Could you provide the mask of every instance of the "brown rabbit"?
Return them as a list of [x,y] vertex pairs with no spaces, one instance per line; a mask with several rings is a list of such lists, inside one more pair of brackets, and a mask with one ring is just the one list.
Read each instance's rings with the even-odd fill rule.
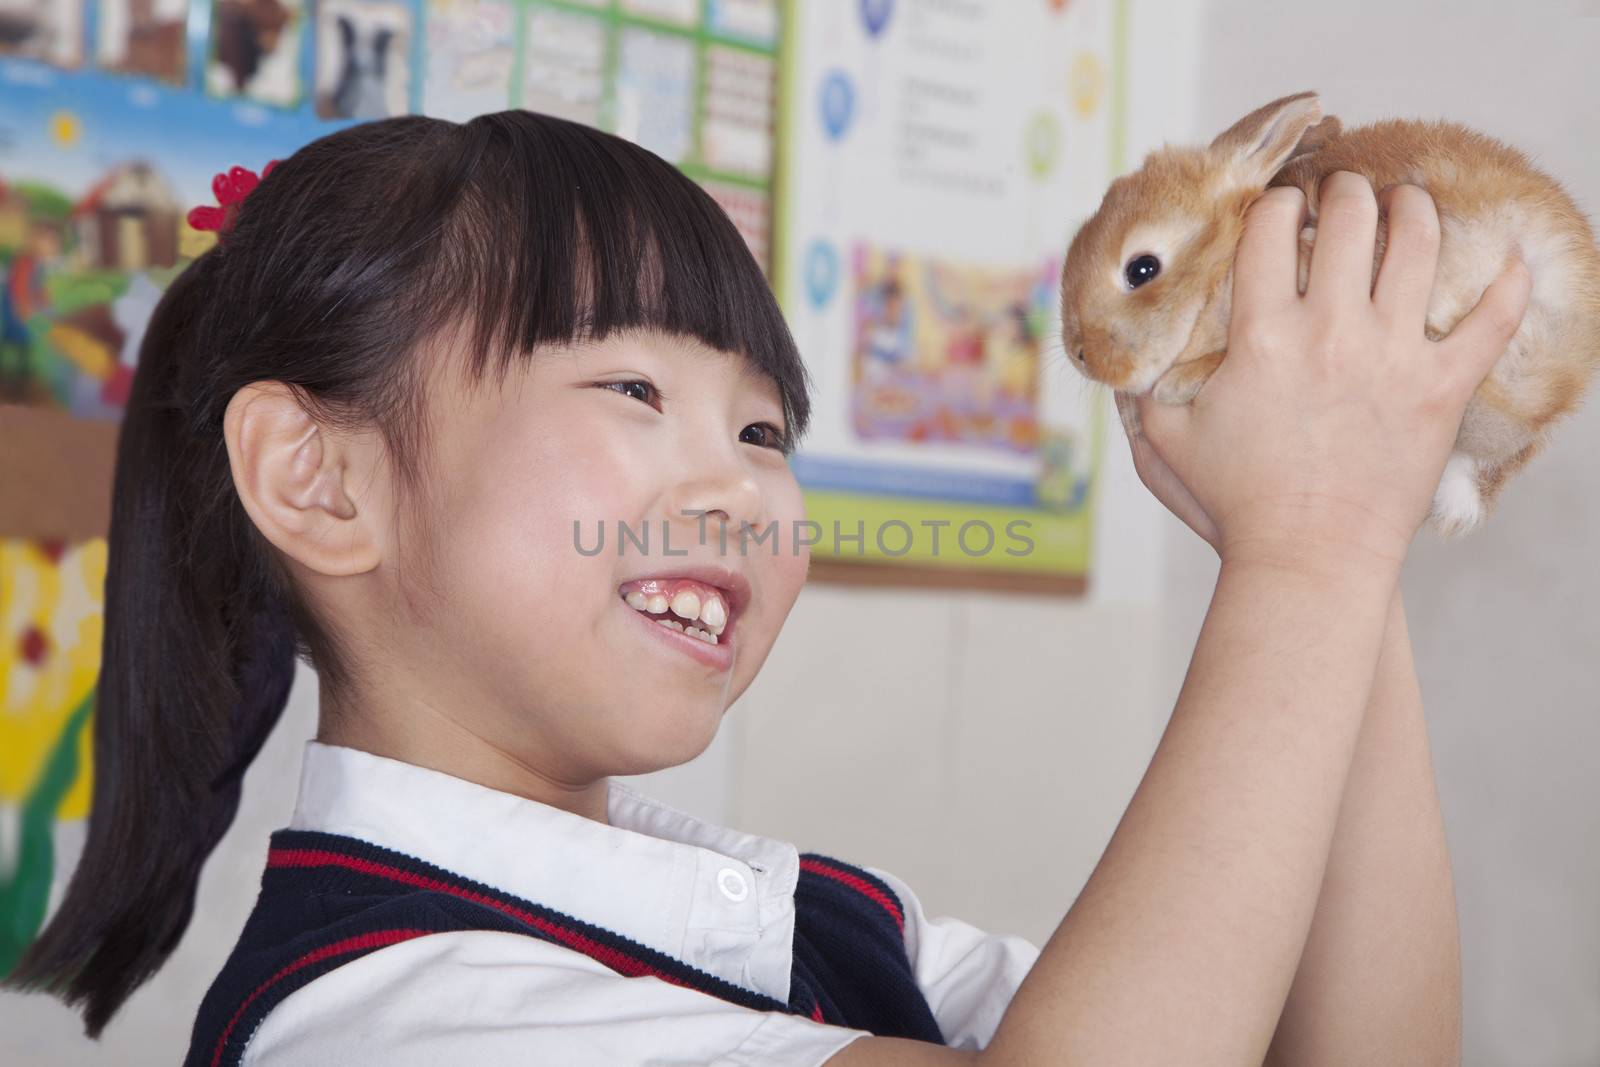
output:
[[[1234,256],[1247,207],[1271,185],[1293,185],[1305,191],[1311,217],[1300,238],[1300,289],[1305,289],[1322,177],[1339,169],[1366,175],[1377,189],[1405,182],[1426,188],[1437,205],[1441,239],[1438,268],[1426,315],[1426,334],[1437,341],[1462,319],[1517,249],[1530,269],[1533,285],[1525,317],[1504,354],[1471,399],[1433,504],[1429,522],[1446,537],[1467,532],[1480,523],[1507,477],[1539,451],[1553,422],[1573,410],[1600,363],[1600,252],[1589,223],[1563,189],[1515,149],[1456,123],[1389,120],[1345,131],[1336,117],[1323,118],[1316,93],[1304,92],[1275,101],[1246,116],[1204,148],[1165,147],[1150,154],[1139,171],[1115,179],[1097,212],[1078,231],[1068,252],[1061,281],[1064,348],[1085,376],[1131,394],[1152,390],[1160,402],[1188,403],[1225,356]],[[1386,240],[1387,219],[1379,217],[1374,279]]]

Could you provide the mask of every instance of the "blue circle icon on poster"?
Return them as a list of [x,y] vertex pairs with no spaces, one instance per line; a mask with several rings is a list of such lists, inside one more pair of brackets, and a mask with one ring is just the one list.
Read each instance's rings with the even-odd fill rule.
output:
[[808,296],[814,308],[820,310],[828,303],[836,288],[839,276],[839,261],[837,253],[829,242],[820,239],[813,242],[807,253],[805,268],[805,282]]
[[888,23],[894,6],[893,0],[859,0],[860,15],[869,36],[876,38],[881,35]]
[[820,111],[823,127],[831,140],[839,140],[849,128],[853,115],[855,93],[850,79],[844,72],[836,70],[829,73],[823,82],[820,99]]

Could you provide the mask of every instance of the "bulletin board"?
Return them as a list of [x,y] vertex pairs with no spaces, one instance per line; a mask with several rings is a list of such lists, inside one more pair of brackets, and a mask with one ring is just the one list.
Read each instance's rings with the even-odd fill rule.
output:
[[1126,0],[1031,0],[1003,3],[854,0],[788,5],[784,32],[774,282],[815,384],[812,428],[794,462],[814,527],[813,578],[913,585],[961,585],[1072,594],[1083,592],[1090,556],[1091,520],[1104,437],[1105,400],[1066,364],[1059,342],[1059,273],[1074,228],[1098,206],[1108,180],[1122,169]]

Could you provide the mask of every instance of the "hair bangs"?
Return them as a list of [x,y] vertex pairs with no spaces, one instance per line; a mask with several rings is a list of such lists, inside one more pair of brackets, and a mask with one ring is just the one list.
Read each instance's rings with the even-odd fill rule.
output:
[[572,122],[520,110],[477,117],[459,129],[466,143],[463,164],[473,173],[447,227],[435,296],[443,301],[437,321],[471,321],[473,375],[480,379],[489,369],[502,376],[516,359],[545,346],[602,339],[619,331],[648,330],[694,338],[713,348],[745,356],[751,368],[773,380],[779,389],[791,446],[804,432],[809,417],[808,378],[770,285],[740,233],[719,205],[691,179],[661,158],[621,138]]

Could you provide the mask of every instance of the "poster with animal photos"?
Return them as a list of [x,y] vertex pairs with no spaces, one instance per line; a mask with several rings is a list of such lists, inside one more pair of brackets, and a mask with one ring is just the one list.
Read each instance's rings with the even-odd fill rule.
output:
[[323,119],[372,120],[409,112],[413,29],[411,9],[403,4],[370,0],[323,0],[317,5],[315,111]]
[[213,0],[210,16],[210,45],[206,71],[206,89],[214,96],[243,98],[257,103],[287,108],[298,105],[302,92],[301,45],[306,29],[306,9],[304,0]]
[[[1128,0],[1074,0],[1070,3],[920,4],[897,0],[787,5],[779,184],[787,198],[774,239],[775,285],[816,386],[811,427],[792,465],[821,534],[812,551],[814,577],[909,584],[954,584],[1078,594],[1086,587],[1095,492],[1108,413],[1103,396],[1087,388],[1060,351],[1058,314],[1060,263],[1076,223],[1096,207],[1107,181],[1120,170],[1121,121],[1111,102],[1124,65]],[[738,140],[723,140],[718,149],[742,153]]]
[[0,0],[0,55],[31,59],[66,68],[76,67],[82,62],[85,31],[83,0]]
[[113,72],[150,77],[171,84],[182,85],[187,75],[187,46],[188,0],[99,0],[95,61],[100,68]]

